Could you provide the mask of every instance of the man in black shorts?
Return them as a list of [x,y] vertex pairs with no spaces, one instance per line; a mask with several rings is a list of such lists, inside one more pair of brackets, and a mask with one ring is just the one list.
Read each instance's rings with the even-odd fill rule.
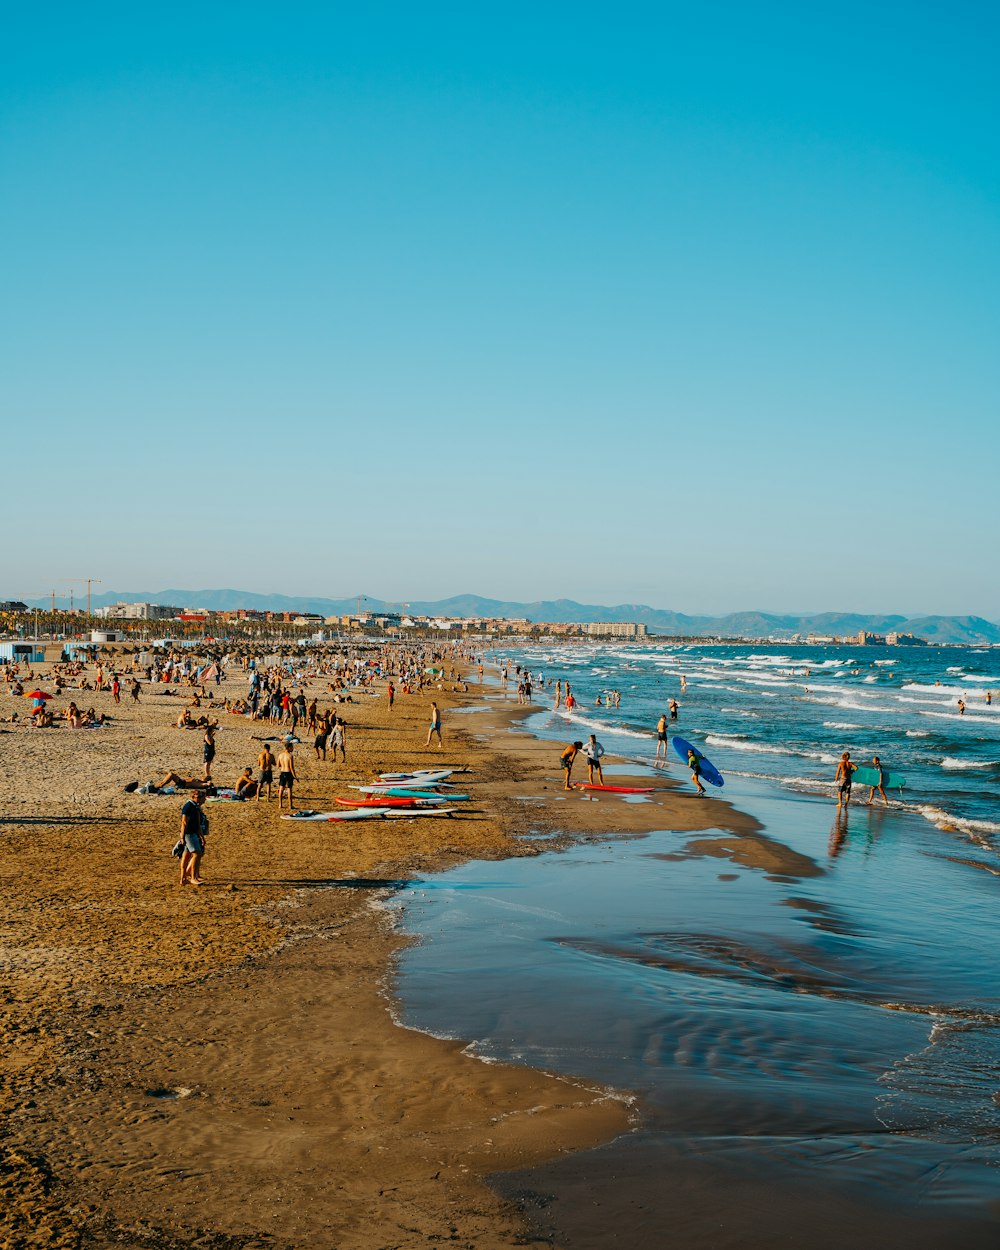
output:
[[292,811],[293,797],[293,786],[295,778],[295,771],[293,753],[293,743],[286,740],[284,745],[276,760],[278,771],[278,794],[279,812],[281,811],[283,796],[287,794],[290,812]]

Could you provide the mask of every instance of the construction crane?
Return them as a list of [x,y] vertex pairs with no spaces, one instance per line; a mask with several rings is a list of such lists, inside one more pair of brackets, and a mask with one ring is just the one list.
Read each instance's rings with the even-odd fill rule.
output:
[[[73,584],[86,582],[87,588],[87,615],[91,616],[91,590],[92,584],[103,584],[101,579],[93,578],[83,578],[65,579],[65,584]],[[72,608],[72,589],[71,591],[71,610]]]

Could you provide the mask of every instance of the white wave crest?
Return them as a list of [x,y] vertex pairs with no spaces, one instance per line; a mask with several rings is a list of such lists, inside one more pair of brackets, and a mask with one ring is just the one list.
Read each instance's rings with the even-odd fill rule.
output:
[[953,757],[944,757],[941,762],[941,767],[954,770],[984,769],[1000,767],[1000,761],[975,761],[963,760]]

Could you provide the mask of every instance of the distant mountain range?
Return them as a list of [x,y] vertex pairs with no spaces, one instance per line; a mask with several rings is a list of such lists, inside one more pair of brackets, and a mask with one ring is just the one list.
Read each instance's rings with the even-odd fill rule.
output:
[[[692,615],[654,608],[644,604],[590,605],[564,599],[529,603],[496,600],[473,595],[461,595],[437,601],[390,603],[364,595],[335,600],[311,596],[268,595],[228,589],[200,590],[168,589],[159,591],[111,592],[92,595],[92,607],[103,607],[119,602],[147,602],[220,611],[247,608],[276,612],[315,612],[328,616],[357,612],[359,605],[364,612],[407,611],[416,615],[505,617],[555,623],[606,623],[624,621],[643,622],[651,633],[667,636],[714,636],[730,638],[785,638],[812,633],[844,637],[864,630],[877,633],[896,632],[911,633],[930,642],[976,645],[1000,643],[1000,625],[975,616],[938,616],[868,615],[853,613],[826,613],[807,615],[754,612],[733,613],[722,616]],[[33,607],[48,608],[49,598],[26,601]],[[57,598],[57,606],[66,606],[68,601]]]

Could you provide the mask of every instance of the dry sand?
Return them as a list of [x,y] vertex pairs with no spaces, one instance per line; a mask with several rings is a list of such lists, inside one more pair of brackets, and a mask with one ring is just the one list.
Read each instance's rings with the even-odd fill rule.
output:
[[[351,1248],[409,1247],[438,1242],[481,1248],[533,1244],[517,1208],[500,1199],[483,1177],[596,1144],[626,1131],[636,1112],[625,1095],[519,1067],[479,1063],[460,1046],[396,1026],[386,984],[400,939],[375,903],[393,883],[466,859],[537,854],[526,833],[555,829],[571,836],[713,827],[732,836],[757,832],[755,823],[719,800],[701,800],[665,780],[649,804],[565,799],[553,746],[509,730],[523,710],[485,698],[481,689],[398,697],[391,713],[382,696],[340,709],[349,723],[347,764],[317,761],[306,739],[297,750],[297,806],[324,808],[378,771],[446,763],[470,766],[462,782],[474,799],[453,818],[328,824],[279,821],[275,804],[212,804],[204,887],[180,889],[170,848],[177,836],[182,797],[125,795],[122,787],[176,770],[197,776],[201,770],[201,734],[172,727],[185,700],[144,688],[142,704],[114,706],[109,694],[83,696],[116,720],[94,732],[2,726],[6,786],[0,812],[5,848],[0,896],[0,1246]],[[221,712],[214,780],[228,785],[255,756],[267,727]],[[431,696],[444,708],[445,753],[423,747]],[[2,693],[0,715],[27,711],[27,702]],[[483,711],[448,716],[459,703],[483,705]],[[222,690],[242,693],[243,678],[235,673]]]

